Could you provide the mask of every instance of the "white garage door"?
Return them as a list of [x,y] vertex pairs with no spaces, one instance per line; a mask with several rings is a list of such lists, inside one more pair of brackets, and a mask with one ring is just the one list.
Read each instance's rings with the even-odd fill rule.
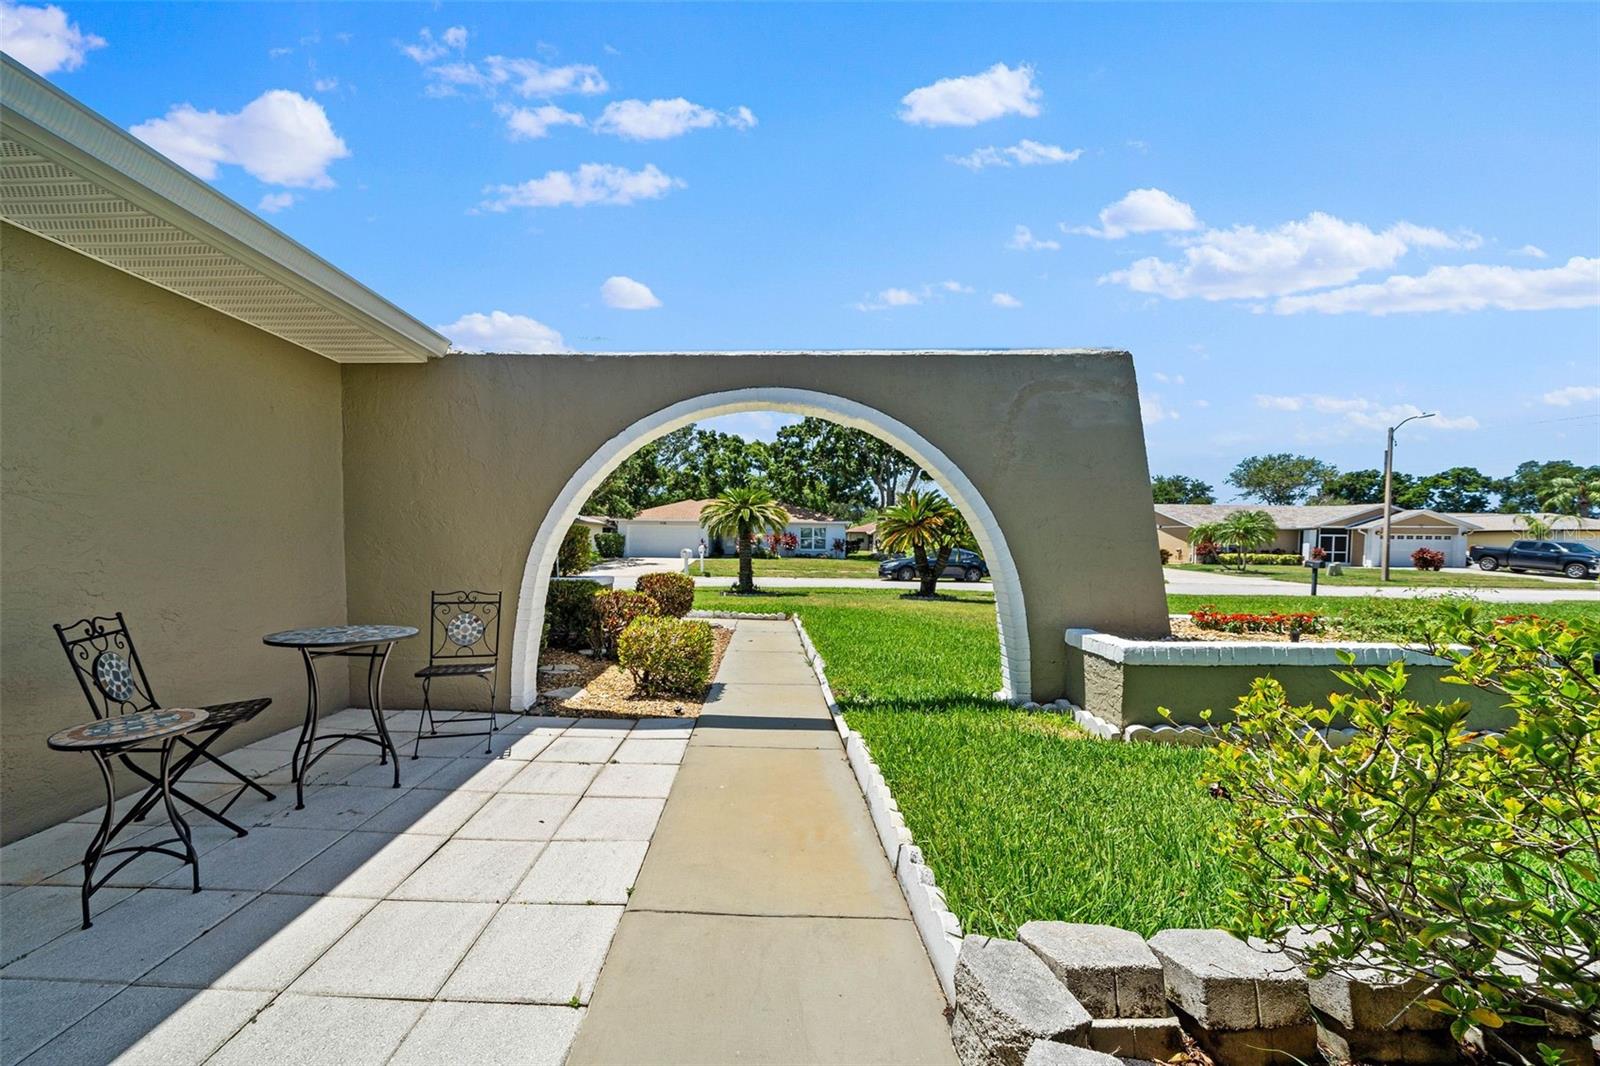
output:
[[702,531],[696,523],[630,522],[627,527],[625,551],[630,557],[677,557],[682,549],[697,550]]

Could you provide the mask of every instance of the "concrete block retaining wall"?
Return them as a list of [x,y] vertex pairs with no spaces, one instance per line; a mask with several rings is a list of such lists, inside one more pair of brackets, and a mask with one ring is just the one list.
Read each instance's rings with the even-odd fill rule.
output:
[[[1240,640],[1225,642],[1131,640],[1087,629],[1070,629],[1065,634],[1068,659],[1067,699],[1077,708],[1122,734],[1135,727],[1204,726],[1203,712],[1210,710],[1212,724],[1231,721],[1231,710],[1257,677],[1269,676],[1279,680],[1293,703],[1325,703],[1330,691],[1348,690],[1333,674],[1346,666],[1338,659],[1341,651],[1355,656],[1355,666],[1383,666],[1402,660],[1409,670],[1408,696],[1424,703],[1463,699],[1474,705],[1469,724],[1482,729],[1504,728],[1512,719],[1495,694],[1442,682],[1450,664],[1422,650],[1391,643],[1295,643]],[[1170,720],[1160,714],[1161,707],[1171,711]]]

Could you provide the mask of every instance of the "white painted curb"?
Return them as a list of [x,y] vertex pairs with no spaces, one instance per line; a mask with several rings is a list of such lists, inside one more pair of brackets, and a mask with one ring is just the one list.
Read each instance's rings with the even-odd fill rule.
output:
[[947,903],[911,834],[884,779],[861,736],[848,728],[825,673],[825,665],[798,616],[792,620],[817,678],[886,857],[902,891],[948,1003],[955,1003],[954,972],[962,941],[962,928]]

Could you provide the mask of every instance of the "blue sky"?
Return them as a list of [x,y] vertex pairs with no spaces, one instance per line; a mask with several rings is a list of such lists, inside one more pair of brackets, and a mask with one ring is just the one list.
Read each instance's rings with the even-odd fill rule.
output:
[[[1406,429],[1397,465],[1418,474],[1465,463],[1499,475],[1526,458],[1600,461],[1600,6],[1551,6],[544,6],[453,4],[10,4],[3,9],[6,49],[465,347],[598,350],[744,347],[1105,346],[1131,349],[1140,375],[1152,468],[1220,481],[1243,454],[1306,451],[1348,469],[1381,464],[1384,425],[1420,407],[1441,417]],[[732,428],[769,433],[773,419],[739,415]]]

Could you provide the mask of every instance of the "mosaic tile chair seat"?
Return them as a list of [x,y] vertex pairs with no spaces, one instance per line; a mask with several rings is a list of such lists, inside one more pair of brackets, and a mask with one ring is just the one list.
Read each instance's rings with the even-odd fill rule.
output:
[[[160,709],[122,613],[111,616],[96,616],[54,627],[95,719]],[[176,741],[183,754],[170,766],[171,793],[177,800],[244,837],[246,829],[227,817],[228,810],[249,790],[271,800],[273,794],[210,750],[228,731],[258,715],[270,705],[271,698],[261,697],[205,706],[206,718],[200,727]],[[113,835],[130,822],[143,820],[161,800],[159,777],[135,756],[158,756],[161,745],[133,747],[119,753],[117,758],[129,771],[149,784],[145,793],[117,823]],[[201,762],[211,763],[240,784],[219,809],[204,803],[183,791],[183,776]]]
[[[498,674],[498,649],[501,596],[499,592],[463,591],[435,592],[431,594],[429,664],[413,675],[422,681],[423,705],[414,746],[413,759],[419,757],[421,740],[444,737],[485,736],[485,753],[491,750],[492,738],[498,727],[495,705]],[[479,731],[462,731],[455,728],[441,734],[435,723],[431,703],[431,686],[436,679],[478,677],[488,686],[488,712],[480,715],[459,715],[449,721],[449,725],[487,724],[488,729]]]

